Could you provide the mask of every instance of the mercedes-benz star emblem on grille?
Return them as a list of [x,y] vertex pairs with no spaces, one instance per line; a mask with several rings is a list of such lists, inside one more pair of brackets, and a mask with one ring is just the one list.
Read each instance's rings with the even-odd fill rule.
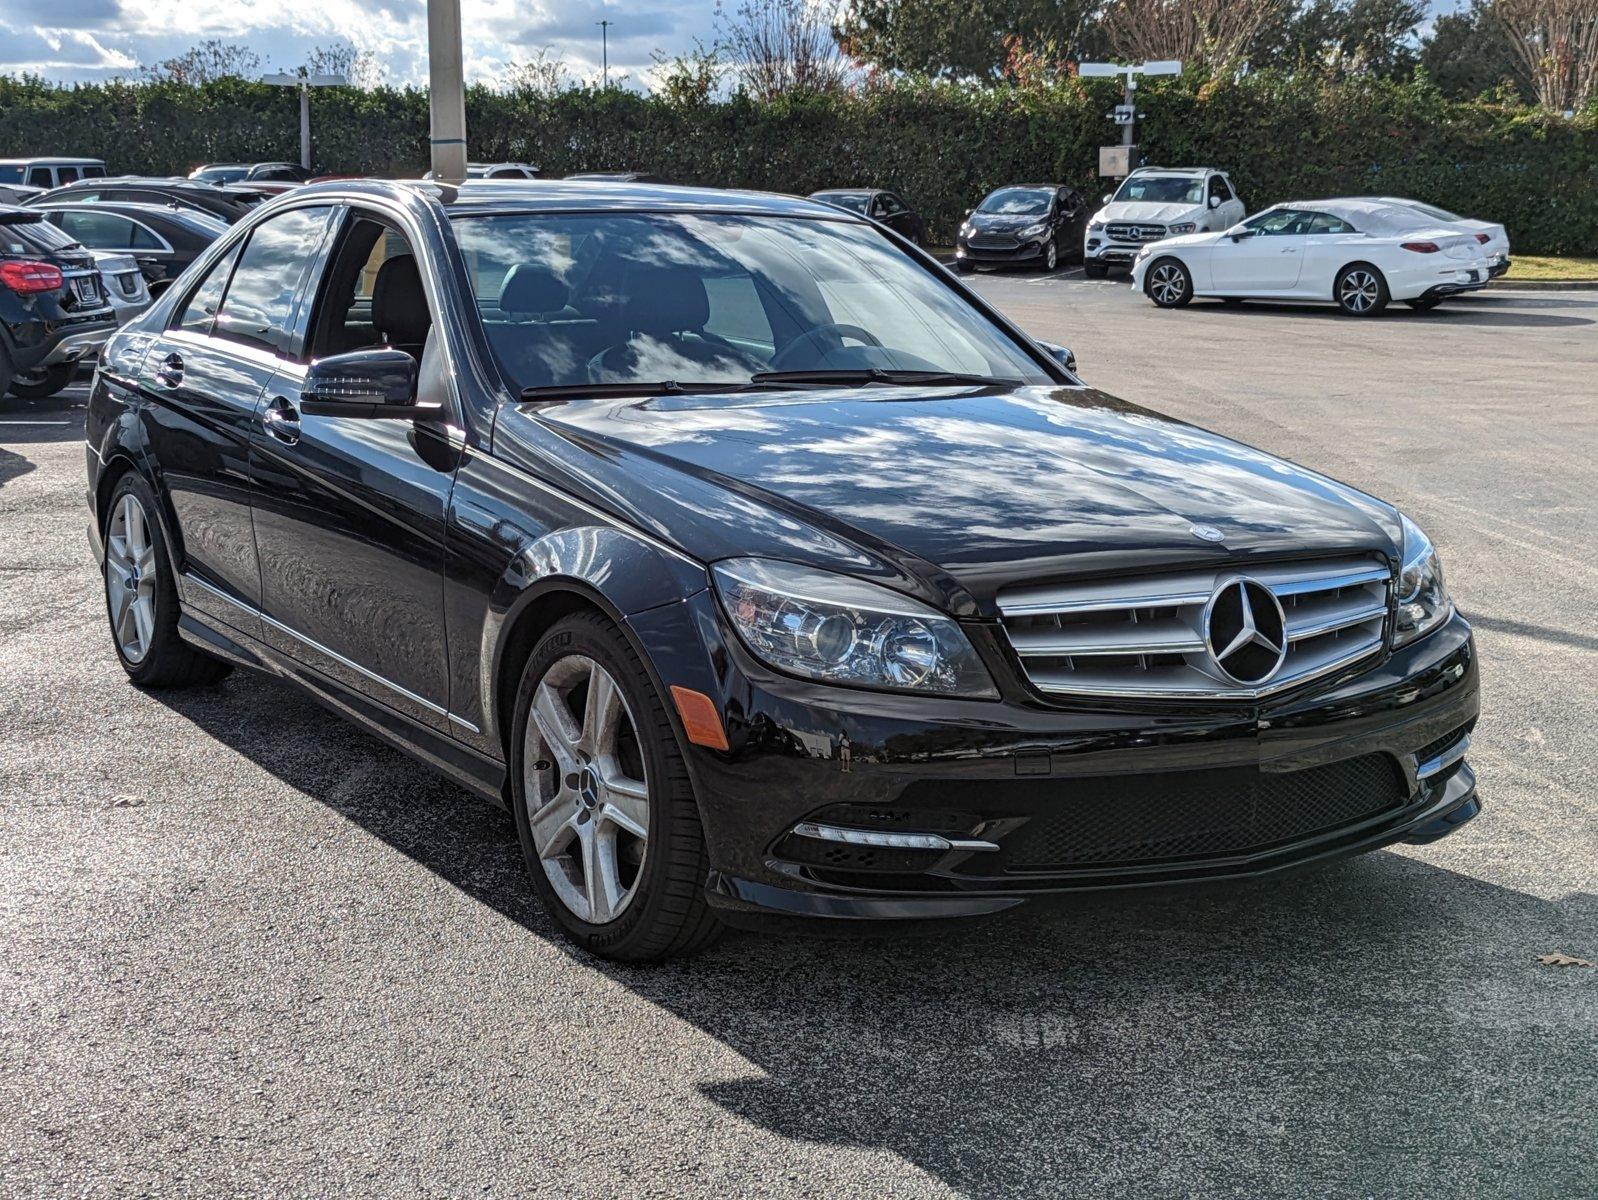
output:
[[1232,578],[1221,584],[1210,598],[1204,617],[1205,641],[1213,660],[1222,673],[1238,683],[1251,686],[1265,683],[1279,670],[1286,656],[1285,617],[1280,603],[1272,592],[1256,580],[1245,578]]
[[1224,540],[1225,533],[1213,526],[1200,524],[1191,526],[1189,531],[1191,535],[1203,541],[1214,543]]

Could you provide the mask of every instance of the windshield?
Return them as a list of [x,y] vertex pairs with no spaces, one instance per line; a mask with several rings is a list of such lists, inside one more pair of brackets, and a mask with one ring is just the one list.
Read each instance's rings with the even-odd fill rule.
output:
[[981,203],[975,211],[990,214],[1019,215],[1041,215],[1048,211],[1053,193],[1051,189],[1014,187],[1001,189],[989,194]]
[[932,371],[1047,383],[1053,380],[1025,350],[939,278],[896,249],[876,229],[850,222],[750,216],[628,213],[624,214],[462,215],[453,222],[486,333],[507,376],[522,388],[662,382],[739,384],[767,372]]
[[863,193],[833,192],[823,192],[814,194],[809,198],[849,210],[862,215],[866,213],[867,209],[868,196]]
[[1134,175],[1126,180],[1114,196],[1115,201],[1199,204],[1203,202],[1204,182],[1201,178],[1180,176],[1140,176]]

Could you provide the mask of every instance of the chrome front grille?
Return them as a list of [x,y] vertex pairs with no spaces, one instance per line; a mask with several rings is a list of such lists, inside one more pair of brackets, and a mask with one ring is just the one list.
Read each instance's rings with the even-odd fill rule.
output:
[[1166,227],[1158,224],[1130,223],[1109,223],[1106,227],[1107,236],[1116,241],[1140,243],[1162,240],[1166,235]]
[[[1207,568],[1168,574],[1050,586],[1025,586],[1006,589],[997,596],[1005,629],[1031,683],[1046,694],[1095,696],[1248,699],[1276,692],[1337,671],[1379,651],[1384,643],[1392,580],[1389,564],[1373,556],[1257,566]],[[1213,600],[1242,578],[1263,586],[1281,607],[1283,649],[1277,668],[1255,682],[1240,682],[1222,669],[1207,631]]]

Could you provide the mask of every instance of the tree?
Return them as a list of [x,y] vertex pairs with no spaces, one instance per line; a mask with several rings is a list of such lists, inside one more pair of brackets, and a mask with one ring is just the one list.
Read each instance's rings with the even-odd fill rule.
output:
[[1176,59],[1186,65],[1197,64],[1217,73],[1243,65],[1264,31],[1281,23],[1287,12],[1286,0],[1112,0],[1103,17],[1104,32],[1117,57],[1130,62]]
[[1598,0],[1493,0],[1491,11],[1506,33],[1522,77],[1530,84],[1540,104],[1557,112],[1580,110],[1594,97],[1598,78]]
[[1411,73],[1416,62],[1418,42],[1416,32],[1427,11],[1425,0],[1310,0],[1274,29],[1265,31],[1252,58],[1254,65],[1271,65],[1289,68],[1314,66],[1337,78],[1363,74],[1381,77],[1404,77]]
[[353,86],[367,90],[380,86],[385,80],[386,72],[374,54],[369,51],[359,50],[351,43],[346,41],[315,47],[307,54],[304,69],[309,74],[343,75]]
[[651,55],[655,64],[654,90],[676,105],[692,107],[707,104],[717,90],[724,69],[720,47],[714,44],[708,48],[696,38],[693,49],[683,54],[668,57],[658,49]]
[[1105,48],[1095,19],[1100,5],[1094,0],[855,0],[835,24],[835,34],[846,55],[884,70],[962,79],[1000,79],[1017,52],[1074,61],[1101,53]]
[[560,55],[551,53],[551,46],[538,49],[527,62],[509,64],[500,77],[500,83],[505,91],[550,97],[570,86],[569,72]]
[[189,86],[196,86],[229,77],[255,79],[260,73],[260,57],[245,47],[212,39],[201,43],[182,54],[142,68],[143,76],[152,81],[167,81]]
[[1528,102],[1536,98],[1522,80],[1519,65],[1502,27],[1483,0],[1478,0],[1470,9],[1437,17],[1430,37],[1421,48],[1419,64],[1445,96],[1458,100],[1472,99],[1509,83]]
[[731,12],[718,4],[715,22],[730,69],[741,90],[761,101],[789,94],[821,94],[843,90],[852,68],[841,52],[832,32],[836,9],[808,0],[743,0]]

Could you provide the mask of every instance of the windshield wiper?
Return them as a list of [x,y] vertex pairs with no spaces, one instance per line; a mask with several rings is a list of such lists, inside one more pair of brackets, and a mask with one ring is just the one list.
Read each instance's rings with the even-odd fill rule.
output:
[[753,375],[751,382],[764,385],[784,383],[853,386],[864,384],[883,384],[905,386],[975,385],[980,386],[1021,386],[1021,379],[996,377],[972,373],[949,372],[933,370],[866,368],[862,369],[823,369],[761,372]]
[[520,398],[524,403],[551,400],[691,394],[722,393],[746,389],[749,384],[735,381],[693,382],[683,383],[673,380],[648,381],[643,380],[599,383],[581,383],[531,386],[521,389]]

